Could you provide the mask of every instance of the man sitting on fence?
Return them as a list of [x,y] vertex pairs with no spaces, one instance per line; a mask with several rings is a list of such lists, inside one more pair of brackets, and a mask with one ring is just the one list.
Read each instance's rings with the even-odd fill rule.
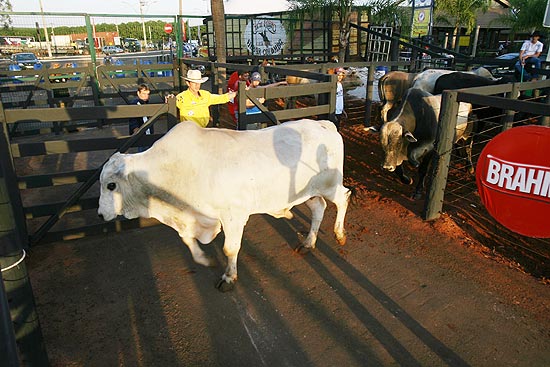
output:
[[543,43],[539,40],[542,36],[540,32],[536,31],[531,35],[530,40],[525,41],[522,46],[519,55],[519,59],[515,66],[518,73],[520,73],[520,81],[537,81],[539,76],[536,70],[541,68],[541,61],[539,57],[543,49]]

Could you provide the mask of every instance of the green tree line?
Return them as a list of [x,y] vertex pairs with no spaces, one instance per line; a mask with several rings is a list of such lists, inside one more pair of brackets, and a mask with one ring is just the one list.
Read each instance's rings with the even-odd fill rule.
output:
[[[166,39],[168,35],[164,31],[165,21],[158,20],[156,21],[145,21],[145,27],[147,39],[155,42],[162,39]],[[122,23],[118,25],[119,36],[129,38],[143,39],[143,28],[141,22],[136,21],[132,22]],[[34,37],[37,41],[37,29],[34,27],[30,28],[26,27],[9,27],[2,29],[1,36],[26,37]],[[65,35],[87,33],[86,26],[58,26],[48,28],[49,32],[58,35]],[[109,23],[100,23],[95,26],[96,32],[117,32],[117,25]],[[192,27],[186,26],[187,32],[187,37],[193,39],[197,39],[197,26]],[[206,25],[200,25],[201,33],[206,32]],[[40,37],[44,39],[44,31],[41,27],[40,32]]]

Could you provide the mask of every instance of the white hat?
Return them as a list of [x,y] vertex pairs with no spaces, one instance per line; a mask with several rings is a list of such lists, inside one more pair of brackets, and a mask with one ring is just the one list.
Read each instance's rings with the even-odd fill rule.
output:
[[199,83],[203,83],[207,81],[208,79],[208,77],[202,77],[202,75],[200,71],[198,70],[188,70],[187,75],[187,77],[184,77],[185,80],[191,82]]

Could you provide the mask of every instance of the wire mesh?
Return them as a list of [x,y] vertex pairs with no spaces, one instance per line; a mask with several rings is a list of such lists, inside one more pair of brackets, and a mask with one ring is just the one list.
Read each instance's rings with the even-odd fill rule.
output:
[[[462,148],[455,146],[451,153],[451,160],[444,200],[444,210],[458,222],[467,233],[496,254],[511,259],[520,267],[541,278],[547,278],[550,274],[550,239],[543,239],[527,237],[511,231],[494,220],[485,208],[478,193],[475,175],[467,171],[468,159],[465,155]],[[472,157],[473,167],[475,167],[484,147],[496,136],[502,132],[503,126],[501,121],[505,115],[502,110],[485,107],[479,107],[474,109],[471,116],[475,116],[472,122],[475,127],[472,136]],[[516,113],[513,127],[539,123],[541,116],[522,113]],[[525,100],[544,102],[541,97],[532,97]]]

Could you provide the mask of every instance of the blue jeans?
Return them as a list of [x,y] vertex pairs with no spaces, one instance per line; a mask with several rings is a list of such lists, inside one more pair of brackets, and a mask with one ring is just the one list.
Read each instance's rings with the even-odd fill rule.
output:
[[[525,64],[523,67],[523,79],[527,81],[533,78],[538,78],[539,75],[535,69],[540,69],[541,67],[541,61],[539,58],[535,57],[530,57],[525,60]],[[522,66],[519,60],[518,61],[515,65],[516,70],[520,73],[522,72]]]

